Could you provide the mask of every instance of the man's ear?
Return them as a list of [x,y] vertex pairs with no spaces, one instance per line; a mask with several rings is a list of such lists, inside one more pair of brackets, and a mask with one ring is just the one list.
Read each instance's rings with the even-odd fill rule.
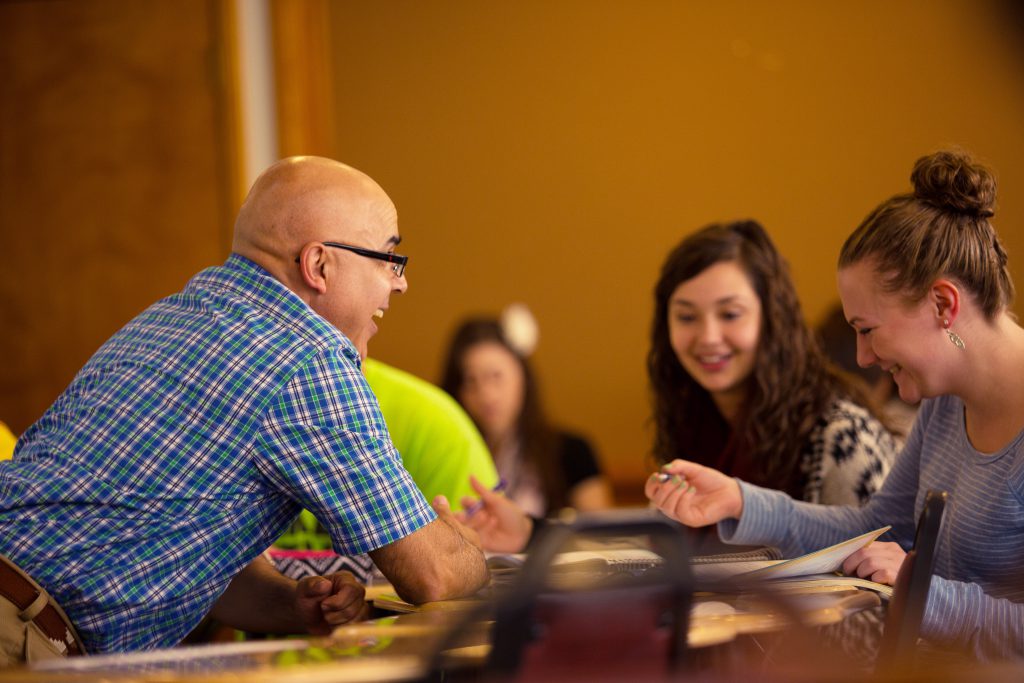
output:
[[940,278],[933,283],[929,291],[929,296],[935,308],[937,319],[944,327],[952,326],[959,314],[962,293],[956,283],[946,278]]
[[323,294],[327,292],[326,263],[326,250],[321,243],[311,243],[303,247],[298,258],[301,276],[304,283],[319,294]]

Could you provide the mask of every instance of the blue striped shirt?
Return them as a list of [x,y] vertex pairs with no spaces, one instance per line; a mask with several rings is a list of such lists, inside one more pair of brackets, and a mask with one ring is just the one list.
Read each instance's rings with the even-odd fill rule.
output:
[[50,409],[21,437],[13,460],[0,464],[0,550],[51,592],[70,616],[90,652],[135,650],[175,645],[199,622],[235,575],[277,539],[304,506],[326,525],[338,553],[358,555],[407,536],[436,516],[402,466],[373,395],[361,373],[358,352],[348,339],[267,272],[241,256],[232,255],[225,264],[196,274],[182,292],[152,305],[102,346]]
[[996,454],[982,454],[971,446],[964,425],[964,405],[958,398],[946,396],[924,401],[904,451],[899,456],[883,487],[864,508],[828,507],[795,502],[783,494],[741,483],[744,505],[743,519],[720,522],[719,531],[730,543],[778,545],[787,556],[796,556],[891,523],[893,529],[879,540],[898,542],[906,551],[912,547],[918,516],[929,488],[950,492],[935,557],[935,570],[922,627],[922,637],[940,648],[969,652],[983,660],[1024,657],[1024,430]]

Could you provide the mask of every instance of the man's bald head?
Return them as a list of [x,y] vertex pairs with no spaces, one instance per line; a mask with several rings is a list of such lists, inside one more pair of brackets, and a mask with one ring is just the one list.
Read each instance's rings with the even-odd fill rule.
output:
[[389,305],[391,294],[406,291],[407,281],[387,259],[373,258],[346,248],[391,253],[400,240],[395,207],[379,185],[363,173],[338,162],[320,157],[292,157],[273,164],[258,178],[240,210],[235,225],[233,251],[259,265],[298,296],[312,309],[346,335],[362,356],[366,356],[368,343]]
[[232,250],[261,265],[288,285],[293,276],[289,266],[304,245],[312,241],[345,241],[355,239],[361,229],[374,221],[396,222],[396,210],[382,188],[367,175],[345,164],[321,157],[301,156],[280,160],[263,172],[253,185],[237,216]]

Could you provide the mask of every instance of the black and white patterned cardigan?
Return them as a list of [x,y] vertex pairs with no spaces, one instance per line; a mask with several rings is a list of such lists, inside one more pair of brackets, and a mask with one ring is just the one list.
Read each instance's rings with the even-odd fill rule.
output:
[[802,499],[808,502],[835,505],[863,505],[881,486],[902,446],[902,441],[887,430],[883,424],[863,407],[846,399],[837,399],[826,410],[812,431],[801,461],[801,468],[807,480]]

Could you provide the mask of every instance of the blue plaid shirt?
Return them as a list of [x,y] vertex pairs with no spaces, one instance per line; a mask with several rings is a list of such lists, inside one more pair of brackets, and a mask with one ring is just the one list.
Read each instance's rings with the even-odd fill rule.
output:
[[199,622],[235,575],[277,539],[305,506],[329,529],[337,553],[358,555],[406,536],[434,519],[435,515],[403,467],[392,444],[376,400],[361,374],[359,354],[347,338],[256,264],[233,254],[226,263],[197,274],[182,292],[154,304],[105,343],[52,406],[19,440],[14,459],[0,464],[0,551],[47,588],[69,615],[91,653],[174,646]]

